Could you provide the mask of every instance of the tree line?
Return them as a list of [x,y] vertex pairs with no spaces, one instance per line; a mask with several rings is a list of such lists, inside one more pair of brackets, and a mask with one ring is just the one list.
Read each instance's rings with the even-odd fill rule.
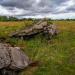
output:
[[9,16],[11,17],[4,16],[0,16],[0,21],[16,21],[19,20],[15,17],[13,17]]
[[[20,19],[15,17],[9,16],[10,17],[4,16],[0,16],[0,20],[1,22],[4,21],[2,22],[7,21],[22,21],[26,20],[37,21],[42,19],[40,19],[28,18],[24,18]],[[75,19],[54,19],[55,21],[59,20],[57,21],[65,21],[63,20],[68,21],[75,21]],[[53,20],[49,18],[50,19],[46,19],[49,21]]]

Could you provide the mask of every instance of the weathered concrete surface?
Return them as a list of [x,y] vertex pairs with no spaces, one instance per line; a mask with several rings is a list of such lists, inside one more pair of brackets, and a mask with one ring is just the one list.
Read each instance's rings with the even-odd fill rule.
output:
[[[22,38],[33,36],[31,35],[35,35],[41,33],[45,33],[43,34],[49,35],[50,38],[56,34],[57,34],[57,30],[56,26],[52,24],[53,25],[48,25],[47,21],[41,21],[36,24],[30,27],[28,27],[22,30],[20,30],[11,34],[10,33],[10,37],[16,37],[19,38],[17,37],[24,39]],[[47,35],[46,37],[48,37]]]
[[15,32],[9,35],[12,37],[15,36],[26,36],[38,33],[39,32],[43,31],[43,29],[42,31],[43,27],[47,25],[47,22],[43,22],[42,24],[41,21],[39,25],[38,23],[34,25],[31,27],[26,27],[25,29]]
[[5,44],[0,43],[0,69],[5,68],[3,67],[8,67],[9,64],[10,66],[10,56],[8,50],[9,48],[5,46]]
[[26,56],[24,52],[18,47],[9,47],[10,57],[11,60],[9,68],[12,69],[17,69],[15,70],[19,69],[23,69],[28,66],[30,61],[29,60],[28,56]]
[[0,75],[17,75],[18,74],[17,71],[20,70],[24,69],[25,68],[29,65],[30,65],[31,61],[29,59],[27,55],[25,55],[25,53],[18,47],[11,47],[10,45],[6,44],[0,43]]

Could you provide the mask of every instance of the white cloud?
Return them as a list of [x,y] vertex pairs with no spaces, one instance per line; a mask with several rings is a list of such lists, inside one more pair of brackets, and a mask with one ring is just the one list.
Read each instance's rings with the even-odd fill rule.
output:
[[62,13],[55,15],[57,14],[50,14],[50,17],[53,19],[68,19],[69,17],[69,19],[73,18],[71,19],[75,18],[75,13],[71,12],[73,13]]
[[42,15],[29,16],[20,16],[20,18],[45,18],[58,19],[68,19],[69,17],[69,19],[73,18],[71,19],[75,18],[75,13],[71,12],[72,13],[62,13],[55,15],[57,14],[49,14],[51,13]]
[[25,12],[27,12],[25,10],[14,7],[14,10],[10,10],[0,5],[0,15],[4,15],[11,16],[20,15],[24,13]]
[[42,0],[35,0],[35,1],[38,5],[41,1]]
[[0,6],[0,15],[2,15],[9,14],[9,13],[4,7]]
[[57,12],[64,12],[70,7],[74,6],[75,5],[75,1],[73,0],[69,0],[66,2],[61,4],[61,6],[59,6],[56,8]]

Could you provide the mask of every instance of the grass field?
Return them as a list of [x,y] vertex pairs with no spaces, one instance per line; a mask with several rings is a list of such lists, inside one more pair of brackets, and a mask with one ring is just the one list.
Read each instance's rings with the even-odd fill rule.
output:
[[0,38],[3,37],[8,37],[9,34],[16,31],[17,30],[21,30],[19,29],[26,27],[24,26],[32,25],[33,22],[31,21],[19,21],[17,22],[0,22]]
[[[56,24],[59,31],[59,34],[55,37],[49,42],[43,37],[41,35],[37,35],[36,37],[29,40],[23,40],[12,38],[11,37],[8,41],[12,44],[22,47],[23,50],[30,58],[31,59],[34,61],[37,60],[41,63],[40,64],[39,66],[31,67],[28,68],[23,71],[21,75],[75,75],[75,21],[53,21],[54,24]],[[10,33],[17,30],[25,27],[25,25],[29,25],[33,23],[31,22],[0,22],[0,37],[7,37],[9,33]]]

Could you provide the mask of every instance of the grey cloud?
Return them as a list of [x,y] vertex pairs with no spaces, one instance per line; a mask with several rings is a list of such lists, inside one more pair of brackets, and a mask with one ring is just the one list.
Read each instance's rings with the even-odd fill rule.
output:
[[67,12],[75,12],[75,5],[72,6],[66,9]]
[[[67,11],[57,12],[56,7],[59,7],[64,3],[70,0],[39,0],[41,1],[37,3],[37,1],[35,0],[0,0],[0,5],[6,8],[6,9],[11,11],[14,10],[15,7],[21,9],[26,10],[24,12],[19,15],[23,15],[21,16],[25,15],[23,16],[29,16],[42,15],[50,13],[56,14],[61,13],[65,13],[71,11],[75,11],[75,7],[74,9],[75,5],[74,7],[71,7],[67,9],[65,10]],[[13,13],[15,13],[14,11]],[[26,11],[27,11],[27,12],[26,13]]]
[[[37,0],[3,0],[3,2],[2,0],[0,4],[7,7],[14,7],[26,9],[32,9],[32,5],[34,5],[36,1]],[[40,4],[39,2],[35,7],[39,8],[42,7],[47,7],[51,8],[55,6],[56,4],[58,6],[59,5],[63,2],[68,1],[66,0],[40,0]],[[34,7],[33,6],[33,8],[34,8]]]
[[0,3],[2,6],[11,7],[24,8],[26,9],[32,7],[32,2],[33,4],[34,0],[4,0],[4,1]]

